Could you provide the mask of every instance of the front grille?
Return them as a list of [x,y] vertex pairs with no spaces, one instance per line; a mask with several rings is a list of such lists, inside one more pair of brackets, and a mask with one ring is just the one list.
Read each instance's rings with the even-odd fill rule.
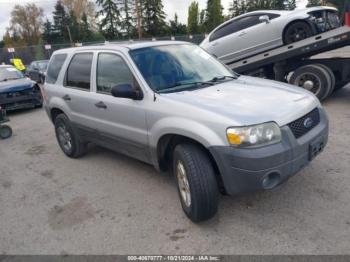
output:
[[302,117],[288,124],[289,127],[296,138],[298,138],[304,135],[317,125],[318,125],[320,121],[320,117],[318,108],[316,108],[310,112]]

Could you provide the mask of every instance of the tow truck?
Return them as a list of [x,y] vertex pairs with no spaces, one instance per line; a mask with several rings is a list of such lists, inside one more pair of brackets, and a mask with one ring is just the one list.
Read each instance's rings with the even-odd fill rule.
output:
[[286,45],[239,60],[225,64],[237,73],[265,78],[290,83],[304,88],[312,92],[321,100],[323,100],[332,94],[334,90],[342,87],[350,82],[350,52],[347,57],[342,47],[350,45],[350,9],[349,0],[345,5],[344,19],[345,25],[341,27],[325,32],[291,44]]

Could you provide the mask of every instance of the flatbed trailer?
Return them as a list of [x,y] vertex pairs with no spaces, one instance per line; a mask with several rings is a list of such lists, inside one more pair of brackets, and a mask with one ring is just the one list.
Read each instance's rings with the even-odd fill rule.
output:
[[289,83],[305,88],[312,92],[321,100],[325,99],[336,89],[341,87],[350,82],[350,56],[347,57],[338,52],[336,56],[330,57],[328,56],[320,57],[320,54],[338,49],[350,45],[350,26],[346,25],[308,38],[301,41],[286,45],[240,60],[227,63],[228,66],[235,71],[242,74],[261,77]]

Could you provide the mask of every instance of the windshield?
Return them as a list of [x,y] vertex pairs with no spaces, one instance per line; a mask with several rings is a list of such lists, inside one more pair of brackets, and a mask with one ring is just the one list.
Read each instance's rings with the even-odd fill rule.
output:
[[37,63],[40,70],[46,70],[48,65],[48,61],[42,61]]
[[180,45],[175,45],[157,46],[138,49],[130,51],[130,55],[150,87],[157,92],[167,91],[165,90],[171,89],[172,92],[193,89],[194,86],[197,87],[199,82],[203,87],[203,83],[213,84],[214,81],[218,79],[227,79],[231,80],[237,76],[222,64],[198,46],[187,44],[182,44]]
[[12,80],[24,78],[24,75],[20,71],[13,67],[0,67],[0,81],[3,81]]

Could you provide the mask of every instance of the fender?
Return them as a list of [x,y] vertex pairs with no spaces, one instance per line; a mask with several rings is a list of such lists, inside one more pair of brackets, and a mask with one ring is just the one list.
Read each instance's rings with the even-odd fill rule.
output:
[[149,131],[149,144],[152,162],[157,169],[159,169],[159,166],[157,152],[157,148],[159,140],[165,135],[171,134],[184,136],[196,141],[202,145],[207,148],[214,145],[227,145],[227,141],[224,139],[224,135],[221,137],[211,129],[202,124],[192,120],[179,117],[168,117],[162,119],[158,121],[153,125]]

